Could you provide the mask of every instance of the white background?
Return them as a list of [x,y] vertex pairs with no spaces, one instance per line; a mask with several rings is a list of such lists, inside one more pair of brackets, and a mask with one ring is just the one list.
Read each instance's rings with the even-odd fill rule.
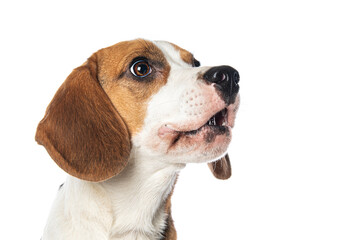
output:
[[176,1],[23,1],[1,1],[0,6],[1,43],[0,48],[1,83],[0,106],[1,111],[0,138],[1,163],[0,186],[0,239],[39,239],[57,189],[66,176],[50,158],[44,148],[35,143],[34,138],[36,127],[53,95],[72,69],[80,65],[95,51],[120,41],[141,37],[153,40],[167,40],[193,52],[203,65],[229,64],[238,69],[241,75],[240,90],[242,100],[232,143],[229,149],[233,167],[233,177],[227,181],[215,180],[205,165],[189,165],[182,172],[175,189],[172,208],[179,239],[236,239],[253,240],[274,239],[278,240],[309,239],[360,239],[360,38],[360,9],[358,1],[325,1],[313,0],[291,1]]

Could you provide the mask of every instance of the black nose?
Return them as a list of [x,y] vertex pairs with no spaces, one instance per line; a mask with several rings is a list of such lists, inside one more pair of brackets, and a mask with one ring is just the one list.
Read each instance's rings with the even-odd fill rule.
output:
[[235,102],[236,96],[239,91],[239,85],[240,77],[238,71],[233,68],[229,66],[217,66],[219,67],[214,67],[209,69],[203,76],[203,77],[207,82],[211,83],[215,83],[215,87],[219,90],[222,97],[227,104],[231,104]]

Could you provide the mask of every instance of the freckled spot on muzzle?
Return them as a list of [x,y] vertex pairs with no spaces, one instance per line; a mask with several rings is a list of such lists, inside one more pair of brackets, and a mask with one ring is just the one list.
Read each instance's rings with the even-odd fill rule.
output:
[[208,132],[205,136],[205,140],[208,144],[209,143],[213,142],[216,136],[217,135],[213,132]]
[[230,136],[230,132],[228,128],[223,126],[217,126],[217,127],[212,129],[205,134],[205,139],[206,143],[210,143],[214,141],[216,137],[216,136],[220,135],[224,135],[224,133],[227,137]]

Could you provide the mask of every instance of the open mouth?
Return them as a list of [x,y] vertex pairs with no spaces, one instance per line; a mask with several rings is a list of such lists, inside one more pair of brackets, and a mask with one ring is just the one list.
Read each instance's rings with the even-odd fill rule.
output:
[[192,135],[197,133],[203,128],[208,126],[212,128],[219,128],[217,129],[226,128],[228,124],[227,118],[228,119],[227,115],[227,110],[225,107],[224,109],[218,112],[209,119],[204,125],[199,128],[195,130],[184,132],[183,133],[187,135]]
[[174,147],[182,139],[185,141],[200,141],[204,140],[209,143],[214,141],[217,136],[222,135],[228,137],[231,133],[232,124],[231,119],[228,108],[225,108],[210,117],[203,125],[192,130],[191,129],[185,130],[175,129],[169,126],[170,125],[165,125],[160,128],[158,132],[159,136],[163,138],[167,136],[170,137],[170,148]]
[[196,130],[186,131],[176,131],[177,135],[173,138],[171,146],[173,146],[183,137],[190,137],[194,136],[195,137],[198,135],[202,134],[203,132],[207,132],[209,137],[205,138],[210,142],[215,136],[229,133],[228,120],[228,111],[225,107],[224,109],[220,111],[215,114],[203,125],[197,129]]

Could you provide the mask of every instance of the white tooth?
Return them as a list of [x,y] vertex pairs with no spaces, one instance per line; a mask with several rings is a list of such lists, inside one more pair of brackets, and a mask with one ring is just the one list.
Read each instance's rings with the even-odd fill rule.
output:
[[210,125],[216,125],[215,117],[214,117],[210,118],[210,119],[208,123]]

